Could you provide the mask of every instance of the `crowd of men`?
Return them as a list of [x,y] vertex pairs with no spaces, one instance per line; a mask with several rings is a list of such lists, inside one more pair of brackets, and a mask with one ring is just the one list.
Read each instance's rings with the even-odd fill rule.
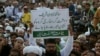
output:
[[[100,23],[99,25],[100,19],[100,1],[98,0],[53,0],[36,0],[36,2],[28,2],[17,0],[8,0],[5,2],[0,2],[0,56],[100,56]],[[67,42],[64,38],[58,38],[40,39],[36,39],[34,38],[32,33],[32,29],[34,26],[31,21],[31,10],[53,10],[55,9],[69,9],[70,22],[69,29],[68,27],[71,36],[74,36],[72,37],[65,37],[67,38]]]

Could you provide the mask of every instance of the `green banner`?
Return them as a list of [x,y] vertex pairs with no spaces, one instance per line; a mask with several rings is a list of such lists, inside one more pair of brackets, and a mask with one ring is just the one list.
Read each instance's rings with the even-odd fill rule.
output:
[[68,36],[68,30],[54,30],[56,31],[52,30],[54,31],[34,31],[33,33],[33,37],[50,37],[53,36],[51,37],[63,36]]

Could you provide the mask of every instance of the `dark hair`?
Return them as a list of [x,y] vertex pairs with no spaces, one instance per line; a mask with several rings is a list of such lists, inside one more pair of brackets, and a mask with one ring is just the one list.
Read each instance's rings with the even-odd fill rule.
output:
[[69,56],[71,56],[71,54],[74,54],[76,56],[81,56],[81,54],[77,52],[73,51],[72,51]]
[[92,37],[97,38],[97,35],[94,33],[92,33],[88,36],[94,36]]
[[14,49],[11,49],[10,53],[13,52],[19,53],[18,54],[18,56],[21,56],[21,54],[19,50],[12,48]]
[[75,43],[79,44],[81,53],[85,48],[84,49],[84,44],[83,43],[79,43],[81,42],[77,40],[74,40],[74,44]]
[[92,50],[88,50],[89,51],[87,52],[94,53],[95,56],[96,56],[96,52]]
[[12,32],[10,35],[10,37],[14,36],[18,37],[17,33],[16,32]]
[[100,40],[99,40],[95,43],[100,43]]
[[93,53],[94,55],[95,56],[96,56],[96,52],[90,49],[88,49],[84,51],[83,54],[85,51],[85,54],[89,53]]
[[55,39],[46,39],[46,43],[44,44],[53,43],[51,44],[56,44],[56,43]]

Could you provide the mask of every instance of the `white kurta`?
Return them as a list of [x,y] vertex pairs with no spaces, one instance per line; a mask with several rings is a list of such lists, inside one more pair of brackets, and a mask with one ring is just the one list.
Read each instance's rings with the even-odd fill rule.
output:
[[73,37],[69,37],[64,48],[61,50],[61,56],[69,56],[69,55],[71,52],[73,48]]

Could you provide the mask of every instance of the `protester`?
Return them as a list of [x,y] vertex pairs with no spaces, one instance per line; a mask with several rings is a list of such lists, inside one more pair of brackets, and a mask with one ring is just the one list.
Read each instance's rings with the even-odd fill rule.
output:
[[31,16],[28,10],[28,6],[24,6],[24,13],[21,20],[22,20],[22,21],[27,27],[31,27],[28,25],[30,25],[31,21]]

